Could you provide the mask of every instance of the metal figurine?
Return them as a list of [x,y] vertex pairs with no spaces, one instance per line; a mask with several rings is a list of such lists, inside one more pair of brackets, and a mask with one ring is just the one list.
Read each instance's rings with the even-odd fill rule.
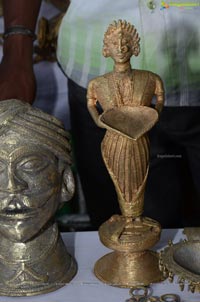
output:
[[[88,102],[88,109],[94,121],[99,127],[106,128],[107,130],[101,145],[102,156],[111,178],[115,186],[122,215],[114,215],[109,220],[102,224],[99,230],[99,235],[103,244],[116,251],[101,258],[95,265],[95,274],[102,281],[112,285],[123,287],[130,287],[140,285],[147,285],[152,282],[160,281],[162,277],[158,267],[158,259],[155,253],[148,251],[160,238],[161,227],[159,223],[149,218],[142,216],[143,211],[145,186],[147,178],[149,165],[149,143],[147,132],[155,124],[162,109],[164,100],[164,93],[163,84],[159,76],[151,72],[131,68],[130,59],[133,55],[137,56],[140,51],[139,41],[140,39],[134,26],[127,22],[119,20],[109,26],[104,36],[103,55],[114,59],[114,70],[90,81],[87,94]],[[149,107],[155,94],[156,102],[155,109]],[[101,106],[103,113],[99,113],[97,103]]]
[[1,236],[0,247],[0,295],[15,296],[29,296],[49,292],[61,287],[71,280],[76,273],[77,267],[75,260],[68,254],[58,231],[57,225],[53,219],[55,213],[61,203],[70,199],[74,191],[74,183],[72,173],[70,169],[70,148],[67,134],[62,125],[57,119],[29,105],[18,100],[7,100],[0,103],[0,223],[0,232]]

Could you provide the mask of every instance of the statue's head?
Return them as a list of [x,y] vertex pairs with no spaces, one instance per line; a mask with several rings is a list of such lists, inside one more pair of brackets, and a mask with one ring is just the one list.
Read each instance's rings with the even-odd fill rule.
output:
[[110,57],[116,62],[120,63],[124,63],[130,59],[132,55],[137,56],[139,56],[138,55],[140,51],[140,45],[139,43],[140,39],[135,27],[128,22],[126,21],[119,20],[117,21],[113,21],[113,23],[108,26],[107,31],[106,31],[104,36],[103,55],[106,57]]
[[0,103],[0,234],[12,241],[24,242],[31,239],[44,229],[53,217],[61,202],[67,201],[72,197],[74,190],[74,183],[72,173],[70,167],[71,162],[70,155],[70,147],[67,133],[64,129],[61,122],[55,118],[29,105],[18,100],[7,100]]

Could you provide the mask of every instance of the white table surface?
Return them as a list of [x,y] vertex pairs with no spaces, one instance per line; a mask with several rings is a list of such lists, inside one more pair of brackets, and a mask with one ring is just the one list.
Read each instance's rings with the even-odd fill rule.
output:
[[[78,270],[77,274],[71,282],[62,288],[52,293],[29,297],[0,297],[0,301],[9,302],[28,301],[35,302],[33,301],[50,302],[100,302],[124,302],[130,298],[128,289],[123,289],[106,285],[100,282],[93,274],[93,267],[96,261],[106,253],[110,251],[110,250],[103,246],[99,240],[98,233],[96,232],[79,232],[75,233],[63,233],[62,236],[69,252],[76,258],[78,265]],[[181,301],[188,302],[196,301],[200,302],[200,294],[195,294],[189,293],[186,288],[184,292],[180,292],[178,285],[176,282],[172,284],[166,281],[152,286],[154,295],[159,295],[167,293],[178,293],[182,299]],[[156,249],[163,248],[167,243],[169,239],[172,239],[174,243],[179,241],[180,239],[185,237],[182,234],[182,230],[163,230],[160,242],[157,244]]]

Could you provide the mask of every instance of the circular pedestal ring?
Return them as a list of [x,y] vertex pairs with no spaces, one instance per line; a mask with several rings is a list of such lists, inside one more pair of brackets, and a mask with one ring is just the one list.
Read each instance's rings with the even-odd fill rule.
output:
[[126,217],[119,215],[113,215],[112,217],[101,225],[99,229],[99,236],[102,243],[107,247],[113,250],[125,253],[128,252],[141,252],[145,250],[148,250],[158,242],[160,238],[161,229],[160,224],[156,221],[152,219],[145,217],[142,218],[142,221],[138,222],[139,221],[133,221],[127,225],[126,221]]
[[148,285],[151,283],[159,282],[163,280],[163,276],[159,269],[158,262],[158,257],[157,253],[150,251],[137,252],[133,253],[127,252],[119,252],[115,251],[104,256],[97,261],[94,268],[94,272],[97,278],[101,281],[112,286],[129,288],[135,286],[143,285],[144,286]]

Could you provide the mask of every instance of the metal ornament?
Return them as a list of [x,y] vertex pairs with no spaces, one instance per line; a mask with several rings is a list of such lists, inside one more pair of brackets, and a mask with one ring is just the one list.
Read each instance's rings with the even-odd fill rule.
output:
[[187,283],[187,288],[191,293],[200,292],[200,266],[198,260],[200,256],[200,240],[183,240],[178,243],[174,244],[170,241],[169,244],[164,250],[160,252],[159,259],[159,266],[161,271],[162,271],[166,278],[168,278],[170,282],[173,282],[175,275],[178,276],[178,283],[181,291],[183,291]]
[[[100,239],[105,246],[114,250],[97,261],[94,270],[96,276],[102,281],[111,285],[130,288],[139,285],[145,285],[162,280],[163,276],[159,270],[157,254],[149,250],[159,240],[161,229],[160,224],[154,220],[142,216],[143,211],[145,186],[149,167],[149,142],[147,133],[157,121],[163,106],[164,98],[163,84],[159,76],[151,72],[131,68],[130,59],[133,55],[137,56],[140,50],[138,34],[134,26],[127,22],[119,20],[118,22],[114,21],[108,28],[104,37],[103,53],[105,57],[111,57],[114,61],[114,70],[90,81],[87,94],[88,102],[88,109],[97,126],[101,127],[107,130],[101,145],[102,156],[107,169],[115,186],[122,215],[114,215],[100,227],[99,232]],[[156,98],[156,109],[150,108],[154,94]],[[97,101],[103,110],[103,114],[99,114],[97,107]]]
[[179,295],[171,293],[167,293],[160,296],[153,296],[152,294],[152,290],[149,286],[147,287],[139,286],[130,289],[129,293],[131,297],[131,298],[126,300],[125,302],[181,302],[180,297]]
[[131,298],[125,301],[126,302],[146,302],[148,298],[150,295],[150,288],[148,287],[139,286],[137,287],[131,288],[129,291],[129,293],[131,297]]
[[18,100],[8,100],[0,102],[0,217],[0,295],[13,296],[30,296],[53,291],[63,286],[71,280],[76,273],[77,267],[75,260],[69,255],[59,234],[57,225],[53,219],[56,211],[62,202],[69,200],[72,196],[74,191],[74,183],[70,165],[70,148],[67,134],[62,125],[57,119],[29,105]]

